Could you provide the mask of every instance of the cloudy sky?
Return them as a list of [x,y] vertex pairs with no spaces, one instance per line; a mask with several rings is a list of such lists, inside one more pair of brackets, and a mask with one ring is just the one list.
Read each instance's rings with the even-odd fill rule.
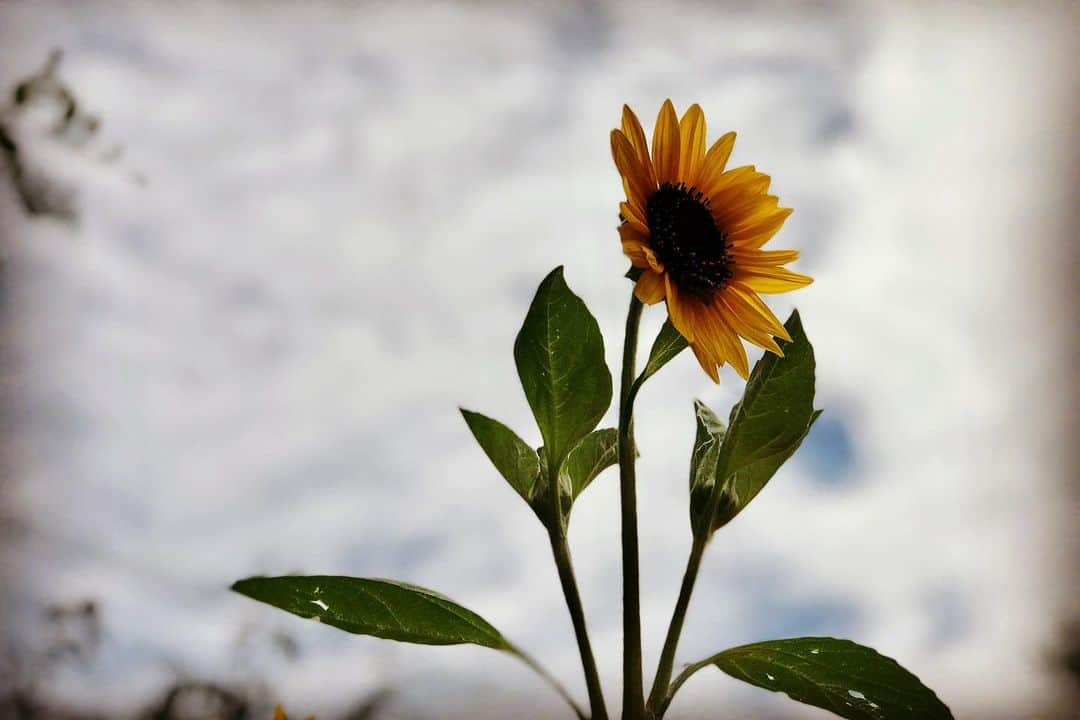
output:
[[[62,48],[61,75],[104,123],[100,141],[76,149],[49,138],[43,118],[18,118],[37,170],[78,192],[77,224],[24,215],[9,184],[0,187],[4,251],[14,286],[15,346],[21,360],[16,471],[3,492],[23,525],[4,600],[15,644],[35,648],[40,604],[98,597],[108,633],[98,664],[56,678],[58,696],[121,714],[178,675],[242,680],[259,675],[293,709],[328,714],[368,690],[392,685],[406,710],[477,717],[484,707],[529,707],[540,717],[562,713],[553,695],[524,668],[490,650],[389,645],[293,619],[225,591],[231,580],[251,574],[297,572],[396,577],[434,588],[479,612],[583,696],[575,645],[542,529],[472,442],[457,406],[496,416],[539,445],[512,361],[512,342],[538,281],[557,264],[602,324],[610,366],[616,367],[629,285],[614,228],[620,189],[607,141],[626,101],[648,125],[664,98],[705,108],[711,136],[738,131],[732,163],[758,165],[793,214],[775,244],[804,251],[796,268],[817,278],[811,288],[773,303],[781,316],[797,303],[817,353],[820,424],[754,505],[710,545],[679,654],[684,663],[740,642],[804,634],[843,635],[874,646],[913,669],[964,717],[1010,717],[1043,705],[1057,692],[1048,665],[1068,603],[1063,529],[1070,516],[1061,460],[1065,319],[1066,204],[1070,199],[1076,14],[1065,4],[931,7],[927,4],[652,4],[188,3],[6,2],[0,5],[0,80],[6,89]],[[725,414],[742,387],[729,369],[714,387],[687,354],[652,381],[639,400],[639,469],[646,675],[654,668],[690,542],[685,488],[696,396]],[[576,508],[570,539],[609,701],[618,704],[621,640],[617,481],[609,471]],[[823,716],[705,670],[683,689],[671,716],[738,705],[728,716]],[[290,663],[256,640],[281,629],[297,639],[302,659]],[[97,159],[112,142],[125,147],[119,161]],[[662,322],[657,308],[645,314],[645,338]]]

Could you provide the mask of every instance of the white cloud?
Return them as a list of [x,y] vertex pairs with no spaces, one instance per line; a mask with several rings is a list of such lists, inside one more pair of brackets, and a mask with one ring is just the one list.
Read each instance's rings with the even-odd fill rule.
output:
[[[776,307],[799,305],[818,356],[819,404],[842,415],[860,458],[852,485],[823,490],[797,461],[713,544],[691,612],[683,657],[720,648],[702,643],[750,641],[743,629],[762,620],[750,603],[772,591],[780,604],[838,606],[861,639],[904,661],[963,713],[1028,707],[1050,690],[1040,656],[1055,631],[1045,523],[1055,465],[1037,449],[1052,420],[1026,410],[1053,387],[1038,371],[1051,341],[1048,326],[1028,323],[1047,301],[1036,294],[1041,218],[1057,211],[1038,193],[1063,166],[1045,147],[1061,119],[1050,112],[1068,56],[1065,33],[1030,13],[882,9],[885,19],[849,7],[729,13],[689,4],[672,14],[643,5],[585,11],[562,8],[261,6],[258,11],[208,3],[188,7],[157,5],[92,21],[43,5],[4,8],[5,76],[34,66],[53,43],[68,52],[63,72],[129,150],[126,162],[150,178],[145,188],[114,181],[83,182],[84,221],[78,237],[29,221],[8,226],[15,267],[26,267],[24,337],[35,357],[29,384],[35,431],[15,498],[34,520],[27,601],[98,595],[123,655],[112,683],[69,678],[59,691],[112,705],[148,692],[168,655],[189,672],[232,673],[231,642],[244,623],[280,620],[223,590],[236,576],[295,571],[407,576],[468,604],[546,661],[581,695],[572,636],[539,527],[472,445],[455,407],[482,409],[538,442],[514,374],[510,347],[536,282],[558,263],[601,321],[615,367],[628,288],[613,230],[618,190],[606,138],[625,100],[647,119],[665,96],[703,103],[713,131],[739,130],[734,162],[758,164],[796,212],[777,243],[802,248],[815,285]],[[725,410],[739,391],[733,373],[713,388],[687,356],[651,382],[640,400],[640,488],[647,668],[655,661],[688,546],[685,488],[694,394]],[[514,663],[485,650],[388,647],[281,618],[308,652],[300,665],[268,668],[280,694],[320,712],[366,686],[415,680],[453,693],[418,695],[420,703],[467,706],[481,687],[498,703],[547,692]],[[617,699],[620,639],[617,493],[613,474],[602,478],[577,507],[570,538],[610,698]],[[682,709],[736,697],[777,709],[780,701],[704,674],[686,687]]]

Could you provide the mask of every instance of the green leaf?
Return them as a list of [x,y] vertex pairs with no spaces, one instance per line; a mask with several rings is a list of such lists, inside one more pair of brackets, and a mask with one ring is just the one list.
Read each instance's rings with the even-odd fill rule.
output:
[[496,468],[519,495],[527,502],[532,503],[540,470],[539,460],[535,451],[510,429],[498,421],[462,408],[461,413],[475,438]]
[[719,529],[732,520],[758,493],[782,465],[799,447],[823,410],[814,410],[805,432],[787,453],[779,453],[748,468],[738,472],[730,478],[722,493],[712,524],[712,531]]
[[688,347],[687,341],[675,328],[670,319],[666,319],[652,346],[648,360],[637,382],[639,385],[656,373],[667,363]]
[[716,467],[720,449],[726,432],[725,424],[701,401],[695,400],[696,437],[692,453],[689,478],[691,523],[695,535],[704,531],[709,523],[707,516],[709,500],[716,480]]
[[329,576],[284,576],[280,577],[254,577],[236,582],[232,587],[234,591],[304,618],[313,619],[349,632],[405,642],[435,645],[473,644],[516,653],[515,649],[484,619],[441,595],[426,589],[390,580]]
[[731,676],[762,688],[785,693],[797,701],[825,709],[850,720],[951,720],[953,716],[947,706],[928,688],[895,661],[869,648],[850,641],[824,637],[805,637],[757,643],[729,649],[690,667],[685,676],[710,663]]
[[618,460],[618,432],[613,427],[590,432],[571,450],[560,468],[559,477],[560,486],[568,496],[571,504],[589,484],[604,470],[616,464]]
[[714,529],[727,523],[746,507],[768,482],[779,468],[798,448],[816,416],[813,406],[815,379],[815,362],[813,349],[803,330],[797,310],[784,325],[792,338],[791,342],[779,341],[785,356],[781,357],[767,352],[755,366],[747,383],[743,398],[732,410],[731,419],[717,465],[717,476],[724,479],[723,496],[713,523]]
[[604,359],[604,343],[598,324],[581,299],[566,286],[561,265],[552,271],[540,285],[515,342],[514,355],[521,383],[544,440],[549,465],[556,468],[576,444],[595,427],[610,405],[612,394],[612,380]]

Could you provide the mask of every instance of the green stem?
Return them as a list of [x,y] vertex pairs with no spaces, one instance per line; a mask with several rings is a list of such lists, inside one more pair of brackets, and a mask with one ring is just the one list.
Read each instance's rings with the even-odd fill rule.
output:
[[544,679],[571,707],[579,720],[588,720],[587,716],[581,708],[570,695],[563,685],[553,676],[537,661],[527,653],[518,648],[514,647],[512,651],[528,666]]
[[592,720],[607,720],[607,713],[596,664],[587,630],[583,607],[574,574],[567,538],[559,523],[553,523],[549,530],[551,545],[564,595],[571,617],[581,657],[589,697]]
[[618,455],[620,471],[622,538],[624,665],[623,720],[641,720],[644,716],[644,697],[642,673],[642,640],[641,636],[639,562],[636,498],[635,447],[633,432],[633,405],[635,394],[635,362],[642,303],[632,294],[627,316],[621,380],[618,438]]
[[726,441],[721,447],[717,462],[717,474],[708,500],[705,517],[710,519],[700,530],[695,531],[694,538],[676,605],[668,631],[657,672],[651,692],[648,705],[650,720],[662,717],[675,692],[689,675],[683,673],[669,691],[668,687],[674,664],[674,658],[686,613],[705,548],[713,532],[712,523],[716,516],[720,501],[724,495],[724,484],[721,479],[727,477],[728,445]]
[[668,630],[657,671],[649,698],[648,706],[650,717],[658,718],[662,717],[668,696],[668,686],[671,680],[676,652],[686,614],[708,537],[707,533],[702,533],[694,539],[683,578],[679,595]]

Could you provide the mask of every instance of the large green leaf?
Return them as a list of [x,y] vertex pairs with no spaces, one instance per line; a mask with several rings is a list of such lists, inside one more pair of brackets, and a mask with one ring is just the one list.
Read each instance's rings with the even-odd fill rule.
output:
[[557,467],[575,445],[595,427],[610,405],[612,394],[611,375],[605,363],[603,339],[598,324],[581,299],[566,286],[561,265],[552,271],[541,283],[515,342],[514,356],[524,391],[542,434],[550,466]]
[[516,652],[497,630],[481,617],[441,595],[426,589],[390,580],[329,576],[283,576],[279,577],[254,577],[236,582],[232,587],[234,591],[304,618],[313,619],[349,632],[405,642],[436,645],[473,644],[512,652]]
[[869,648],[850,641],[824,637],[805,637],[757,643],[729,649],[688,668],[677,684],[701,667],[714,665],[731,676],[762,688],[785,693],[797,701],[825,709],[850,720],[952,720],[952,714],[946,705],[914,675],[893,660]]
[[572,503],[589,484],[604,470],[616,464],[618,460],[618,434],[615,428],[607,428],[590,432],[570,451],[560,468],[559,475],[560,485]]
[[800,445],[816,416],[813,406],[815,379],[815,362],[813,349],[803,330],[797,310],[784,325],[793,340],[789,342],[779,341],[785,356],[780,357],[768,352],[756,364],[747,383],[743,398],[733,409],[717,465],[717,476],[724,479],[723,496],[713,524],[716,528],[729,521],[745,508],[768,482],[783,463]]
[[670,319],[666,319],[652,346],[648,360],[637,382],[640,384],[659,371],[662,367],[688,347],[687,341],[675,328]]
[[815,409],[802,436],[787,451],[777,453],[739,471],[729,478],[724,488],[713,519],[712,530],[716,530],[730,522],[760,491],[782,465],[797,449],[823,411]]
[[496,468],[519,495],[527,502],[532,502],[540,469],[537,453],[515,433],[500,422],[469,410],[461,409],[461,413],[478,443]]
[[726,430],[724,424],[715,413],[699,400],[695,400],[696,437],[692,453],[689,479],[691,524],[695,535],[704,532],[709,523],[707,516],[709,502],[716,478],[716,467],[720,449]]

